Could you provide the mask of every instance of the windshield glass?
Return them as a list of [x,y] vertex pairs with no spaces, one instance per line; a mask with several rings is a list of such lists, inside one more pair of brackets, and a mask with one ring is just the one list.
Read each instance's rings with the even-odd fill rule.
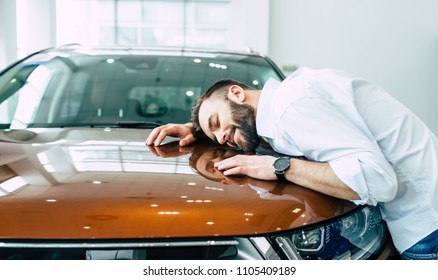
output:
[[65,126],[100,125],[114,124],[118,122],[183,123],[190,121],[191,109],[198,97],[212,84],[221,78],[234,78],[260,90],[270,77],[282,80],[281,73],[263,57],[240,55],[186,52],[163,53],[119,52],[54,51],[38,54],[14,66],[0,76],[0,124],[2,128],[15,128]]

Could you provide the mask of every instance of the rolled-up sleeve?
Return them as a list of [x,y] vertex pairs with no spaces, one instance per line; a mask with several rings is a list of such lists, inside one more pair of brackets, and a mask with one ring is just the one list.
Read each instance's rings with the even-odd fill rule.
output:
[[302,153],[310,160],[321,162],[328,162],[338,178],[358,194],[361,199],[352,201],[357,204],[366,204],[375,205],[379,202],[391,201],[395,197],[397,190],[397,178],[391,165],[384,156],[377,143],[353,107],[346,104],[335,104],[329,100],[305,97],[295,102],[283,113],[280,123],[285,124],[286,135],[299,146]]
[[339,158],[328,162],[338,178],[344,183],[356,192],[361,199],[352,201],[357,204],[364,204],[375,205],[379,202],[385,202],[390,201],[395,197],[397,189],[397,182],[396,178],[391,170],[386,170],[385,166],[380,166],[376,165],[377,160],[369,159],[364,153],[351,156]]

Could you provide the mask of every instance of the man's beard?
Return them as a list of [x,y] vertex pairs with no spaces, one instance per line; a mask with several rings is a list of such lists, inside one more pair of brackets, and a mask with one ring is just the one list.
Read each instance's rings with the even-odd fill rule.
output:
[[255,150],[260,143],[260,139],[257,133],[256,126],[255,115],[255,111],[250,105],[246,104],[239,104],[233,101],[229,100],[228,103],[230,107],[233,122],[237,125],[234,125],[234,130],[239,129],[241,137],[239,143],[234,143],[241,149],[246,152]]

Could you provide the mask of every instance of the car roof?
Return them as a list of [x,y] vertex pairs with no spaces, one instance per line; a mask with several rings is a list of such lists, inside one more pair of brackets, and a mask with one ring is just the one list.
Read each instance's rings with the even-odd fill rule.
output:
[[237,55],[267,57],[264,53],[256,51],[250,48],[240,49],[233,49],[207,48],[195,47],[180,47],[158,46],[119,46],[121,45],[113,46],[90,46],[72,43],[74,44],[67,44],[56,47],[44,49],[38,52],[58,51],[63,52],[74,51],[98,54],[112,54],[116,53],[123,54],[171,54],[180,55],[193,53],[200,54],[212,54],[219,55],[217,54]]

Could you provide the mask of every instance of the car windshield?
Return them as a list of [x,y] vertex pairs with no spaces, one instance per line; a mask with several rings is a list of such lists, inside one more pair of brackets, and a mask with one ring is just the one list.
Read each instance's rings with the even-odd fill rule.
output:
[[261,56],[237,54],[186,51],[174,52],[111,51],[76,49],[78,50],[53,50],[40,53],[22,61],[0,75],[0,127],[8,128],[87,126],[142,123],[147,124],[182,123],[190,121],[191,109],[202,92],[219,79],[228,78],[236,79],[260,90],[269,78],[282,79],[282,75],[269,60]]

